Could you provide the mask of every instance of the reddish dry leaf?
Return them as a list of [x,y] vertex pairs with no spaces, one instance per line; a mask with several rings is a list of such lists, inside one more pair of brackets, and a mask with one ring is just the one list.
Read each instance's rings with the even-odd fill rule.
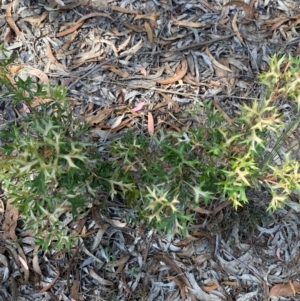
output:
[[296,281],[289,281],[289,283],[283,284],[277,284],[272,287],[269,294],[269,297],[274,296],[293,296],[296,294],[294,293],[300,292],[300,282]]
[[153,116],[151,112],[148,112],[148,130],[150,134],[153,134],[154,132],[154,121]]
[[145,102],[141,102],[137,104],[132,110],[134,112],[140,111],[144,106]]
[[157,81],[157,83],[165,85],[174,83],[179,80],[183,78],[187,72],[188,68],[187,61],[184,57],[181,61],[180,65],[177,67],[176,72],[173,76],[160,80]]
[[143,67],[137,67],[134,69],[138,72],[139,72],[146,77],[147,76],[147,72],[145,68]]

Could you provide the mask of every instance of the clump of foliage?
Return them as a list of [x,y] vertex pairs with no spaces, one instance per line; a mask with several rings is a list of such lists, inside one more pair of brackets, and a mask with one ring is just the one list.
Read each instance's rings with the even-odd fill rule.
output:
[[[139,213],[137,219],[145,221],[151,226],[170,235],[187,233],[188,225],[193,222],[193,207],[207,205],[216,198],[230,199],[235,209],[248,203],[246,194],[247,188],[257,188],[261,185],[268,187],[272,196],[269,209],[274,210],[283,204],[294,189],[300,190],[299,163],[286,154],[285,159],[279,167],[274,163],[273,158],[297,120],[297,118],[286,129],[276,108],[271,102],[274,97],[272,87],[276,86],[277,92],[282,93],[300,104],[298,93],[299,62],[290,57],[270,60],[270,71],[260,75],[261,83],[267,86],[265,99],[244,104],[241,110],[241,114],[230,122],[225,121],[221,113],[208,104],[203,106],[201,112],[206,119],[202,126],[177,133],[166,133],[162,131],[150,137],[129,132],[120,140],[110,146],[110,161],[104,162],[85,136],[87,126],[72,115],[71,105],[66,96],[66,90],[61,87],[50,87],[34,82],[29,78],[25,80],[18,79],[14,85],[8,80],[6,68],[14,59],[7,57],[0,61],[0,80],[3,96],[8,97],[15,103],[21,102],[29,112],[19,120],[1,126],[0,164],[3,171],[0,175],[0,180],[8,198],[13,200],[20,211],[25,228],[31,230],[45,250],[53,239],[57,248],[71,245],[72,241],[63,217],[70,212],[75,216],[81,213],[95,196],[97,189],[105,190],[112,198],[122,193],[128,208],[133,208]],[[270,133],[279,138],[271,153],[267,151],[267,138]],[[35,108],[30,107],[35,98],[52,100],[46,104]]]
[[[265,99],[243,105],[239,116],[229,122],[224,119],[221,113],[208,104],[203,107],[202,115],[206,116],[206,122],[198,128],[178,133],[159,133],[149,138],[142,135],[136,137],[131,133],[112,146],[113,162],[116,172],[112,177],[117,181],[123,181],[127,183],[135,183],[138,190],[137,195],[128,190],[126,200],[144,204],[140,208],[141,215],[158,229],[171,234],[180,233],[186,233],[188,222],[193,221],[193,215],[188,213],[194,206],[207,205],[217,197],[231,200],[234,208],[245,205],[248,201],[246,194],[247,189],[252,188],[259,189],[262,185],[268,188],[272,196],[268,209],[274,210],[282,206],[294,190],[300,190],[300,183],[299,162],[290,158],[289,153],[285,153],[285,158],[280,165],[276,165],[273,159],[296,122],[299,122],[299,115],[286,127],[276,107],[271,102],[274,96],[272,87],[276,86],[278,92],[297,102],[299,111],[300,103],[299,88],[300,60],[286,57],[279,58],[273,57],[270,61],[270,71],[261,74],[260,79],[262,84],[266,86]],[[267,138],[270,134],[279,137],[272,151],[266,150]]]
[[[101,170],[103,165],[99,166],[101,161],[94,159],[99,156],[87,141],[86,134],[87,126],[78,119],[73,116],[72,104],[67,100],[66,89],[58,86],[53,88],[45,85],[33,82],[30,77],[25,80],[17,79],[14,86],[7,79],[7,65],[11,60],[3,59],[0,67],[2,94],[15,103],[21,102],[28,112],[19,120],[1,125],[0,142],[0,163],[1,169],[0,180],[7,196],[20,211],[20,217],[23,223],[23,228],[30,230],[37,239],[38,243],[45,249],[49,246],[50,242],[54,241],[53,247],[61,248],[70,245],[73,240],[65,223],[71,222],[66,216],[71,213],[74,217],[79,214],[95,196],[95,189],[102,186],[102,180],[92,170]],[[35,108],[31,107],[32,100],[37,99],[47,99],[48,103]]]

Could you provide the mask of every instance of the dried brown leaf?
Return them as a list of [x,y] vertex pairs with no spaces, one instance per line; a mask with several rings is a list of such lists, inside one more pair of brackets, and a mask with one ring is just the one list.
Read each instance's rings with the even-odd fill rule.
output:
[[145,30],[143,26],[134,25],[129,23],[124,22],[123,25],[133,31],[139,33],[144,32]]
[[253,17],[254,13],[254,5],[256,0],[250,0],[250,2],[251,3],[247,4],[245,2],[237,0],[233,0],[235,1],[231,1],[225,4],[224,6],[235,5],[239,8],[245,11],[245,17],[242,23],[245,24],[249,23]]
[[34,250],[34,255],[32,261],[33,270],[34,270],[37,275],[42,276],[42,272],[39,264],[39,260],[38,253],[37,254],[39,247],[40,246],[36,246]]
[[59,275],[59,270],[57,269],[55,269],[55,267],[51,265],[52,269],[56,272],[56,275],[51,282],[38,292],[41,293],[48,291],[55,283],[59,277],[60,273]]
[[160,80],[157,81],[157,83],[165,85],[174,83],[179,80],[183,78],[187,72],[188,68],[187,61],[184,57],[176,70],[176,72],[173,76]]
[[16,207],[12,205],[13,200],[12,199],[8,199],[6,204],[5,217],[2,226],[2,228],[6,235],[6,237],[8,237],[13,240],[16,240],[17,238],[15,231],[17,225],[17,221],[19,216],[19,211]]
[[118,52],[115,46],[112,42],[105,39],[100,39],[99,41],[100,43],[104,43],[111,46],[116,57],[117,55],[118,57]]
[[87,116],[86,119],[85,117],[86,122],[93,124],[101,123],[103,121],[114,111],[111,109],[102,109],[104,110],[100,110],[94,115]]
[[127,14],[136,14],[136,15],[140,14],[140,12],[135,10],[132,10],[124,8],[117,6],[112,5],[111,7],[110,5],[110,9],[116,11]]
[[63,30],[55,34],[49,35],[49,37],[62,37],[72,33],[75,31],[84,24],[84,21],[79,22],[79,21],[74,24],[76,25],[74,25],[69,28],[65,30]]
[[11,65],[7,67],[10,74],[13,76],[20,72],[22,69],[23,71],[24,65],[22,64],[15,64]]
[[148,132],[151,134],[155,133],[154,132],[154,121],[153,116],[151,112],[148,112]]
[[213,57],[208,48],[209,47],[206,47],[206,51],[205,51],[208,56],[213,64],[218,67],[229,72],[232,72],[229,68],[225,66],[220,63]]
[[188,27],[196,28],[200,28],[205,27],[205,24],[204,23],[194,22],[183,20],[179,20],[181,21],[174,21],[173,24],[177,26]]
[[46,39],[45,41],[46,45],[46,49],[50,63],[51,63],[57,66],[57,67],[62,69],[65,70],[67,69],[67,67],[57,61],[53,54],[51,49],[50,44]]
[[108,280],[106,280],[98,275],[94,270],[92,267],[88,267],[89,275],[90,276],[97,281],[102,285],[107,286],[113,286],[114,284],[114,283]]
[[130,34],[124,41],[124,42],[119,45],[117,49],[117,52],[119,52],[126,48],[126,47],[130,42],[132,36]]
[[150,13],[152,14],[144,15],[146,14],[140,15],[136,15],[134,19],[134,21],[141,19],[145,19],[153,21],[156,21],[157,17],[157,13],[155,12]]
[[272,287],[269,294],[270,298],[272,296],[293,296],[296,294],[294,293],[300,292],[300,282],[296,281],[289,281],[289,283],[283,284],[277,284]]
[[102,68],[104,69],[108,69],[112,72],[125,79],[129,77],[130,75],[129,73],[125,71],[120,69],[117,67],[113,65],[103,65]]
[[245,46],[243,39],[238,28],[237,24],[237,20],[238,12],[236,12],[232,21],[232,27],[237,36],[237,37],[241,43],[241,44]]
[[32,108],[39,106],[40,104],[44,104],[50,102],[51,102],[54,100],[50,98],[45,98],[45,99],[37,97],[34,97],[32,104],[31,102],[31,107],[34,107]]
[[107,263],[106,266],[106,267],[110,268],[111,267],[117,267],[121,265],[123,265],[129,260],[130,256],[127,256],[123,257],[118,260],[112,261]]
[[149,42],[151,45],[153,42],[153,32],[151,27],[149,23],[147,22],[144,23],[145,30],[146,30]]
[[18,38],[20,37],[21,33],[19,29],[15,23],[12,17],[11,12],[12,7],[13,3],[12,3],[8,4],[8,5],[6,9],[6,18],[5,16],[6,21],[14,32]]
[[207,283],[209,284],[205,286],[201,286],[201,289],[206,292],[211,292],[217,289],[218,287],[218,285],[214,282],[210,282],[212,283]]
[[80,280],[79,271],[80,270],[76,269],[76,277],[73,282],[71,289],[71,294],[73,298],[77,301],[82,301],[84,300],[83,296],[79,293],[80,284]]
[[[178,102],[173,101],[173,99],[167,95],[161,92],[158,93],[165,99],[164,105],[166,105],[171,104],[173,109],[175,113],[178,113],[180,110]],[[157,104],[154,108],[154,109],[158,109],[160,107],[156,107],[161,104]]]
[[192,207],[193,211],[194,211],[201,214],[205,214],[209,215],[213,213],[211,210],[208,210],[204,208],[202,208],[198,206],[194,207]]
[[43,84],[47,84],[49,83],[49,79],[47,75],[42,71],[38,69],[32,68],[32,69],[28,71],[28,73],[35,76],[39,78],[41,82],[45,83]]

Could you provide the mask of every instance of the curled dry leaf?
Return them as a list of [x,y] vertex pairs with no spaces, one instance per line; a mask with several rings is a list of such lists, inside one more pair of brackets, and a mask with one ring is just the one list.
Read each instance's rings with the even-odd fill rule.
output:
[[117,51],[118,52],[119,52],[126,48],[127,45],[129,44],[132,37],[131,35],[127,35],[129,36],[118,46]]
[[112,281],[106,280],[98,275],[94,270],[92,267],[88,267],[89,275],[94,279],[99,282],[99,284],[106,286],[112,286],[114,285]]
[[42,71],[34,68],[32,68],[32,69],[28,71],[28,73],[35,76],[39,78],[41,82],[45,83],[43,84],[47,84],[49,83],[49,79],[47,75]]
[[84,21],[80,21],[82,22],[77,22],[76,24],[69,28],[65,30],[59,32],[55,34],[50,35],[50,37],[62,37],[72,33],[75,31],[84,24]]
[[232,21],[232,27],[237,36],[237,37],[241,43],[241,44],[245,46],[243,39],[238,28],[237,24],[237,20],[238,12],[236,12]]
[[105,39],[100,39],[100,42],[103,43],[104,43],[111,46],[113,50],[115,56],[118,56],[118,52],[115,46],[112,42]]
[[67,67],[57,61],[53,54],[51,49],[50,44],[48,41],[49,40],[45,40],[46,45],[46,49],[50,63],[54,64],[55,65],[59,68],[63,69],[63,70],[67,69]]
[[13,3],[12,3],[8,4],[8,5],[6,9],[6,18],[5,16],[6,21],[9,25],[16,35],[18,37],[20,37],[20,33],[21,34],[19,29],[15,23],[12,17],[11,12],[12,7]]
[[210,59],[213,64],[218,67],[229,72],[232,72],[232,70],[218,62],[212,55],[209,50],[207,46],[206,48],[206,53]]
[[176,70],[176,72],[173,76],[160,80],[157,81],[157,83],[165,85],[174,83],[179,80],[183,78],[186,75],[188,68],[187,60],[184,58],[183,57],[180,64]]

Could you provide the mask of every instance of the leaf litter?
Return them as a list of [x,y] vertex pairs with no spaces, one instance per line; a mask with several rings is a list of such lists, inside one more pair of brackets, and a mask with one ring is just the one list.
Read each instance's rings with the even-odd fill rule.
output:
[[[16,0],[10,3],[3,1],[1,5],[5,13],[5,22],[1,26],[1,35],[7,49],[14,50],[19,57],[16,65],[9,70],[12,85],[17,77],[27,75],[45,83],[62,84],[69,88],[69,96],[80,109],[82,118],[91,124],[91,132],[99,138],[99,145],[105,141],[122,137],[125,128],[137,128],[152,133],[160,129],[172,128],[179,131],[183,126],[196,126],[201,124],[198,119],[180,115],[185,107],[192,103],[211,100],[229,123],[243,98],[257,98],[260,92],[253,83],[257,74],[267,68],[268,57],[277,51],[299,54],[299,40],[295,29],[299,25],[300,1],[265,1],[261,0],[239,1],[167,1],[163,0],[153,1],[66,1],[37,2]],[[142,225],[125,222],[126,209],[117,204],[107,203],[111,216],[103,216],[93,208],[89,219],[72,221],[66,225],[76,229],[82,243],[69,251],[40,254],[30,234],[17,227],[18,213],[1,193],[0,274],[0,298],[10,297],[14,300],[92,300],[259,300],[294,300],[299,291],[298,272],[300,263],[299,238],[298,196],[292,196],[287,206],[249,230],[241,218],[229,219],[234,213],[228,204],[212,205],[210,209],[197,208],[197,222],[187,238],[172,241],[152,231],[146,232]],[[8,103],[1,111],[1,123],[17,119],[16,110]],[[254,194],[250,198],[257,213],[266,211],[261,200],[267,196]],[[34,106],[50,101],[46,99],[34,99]]]

